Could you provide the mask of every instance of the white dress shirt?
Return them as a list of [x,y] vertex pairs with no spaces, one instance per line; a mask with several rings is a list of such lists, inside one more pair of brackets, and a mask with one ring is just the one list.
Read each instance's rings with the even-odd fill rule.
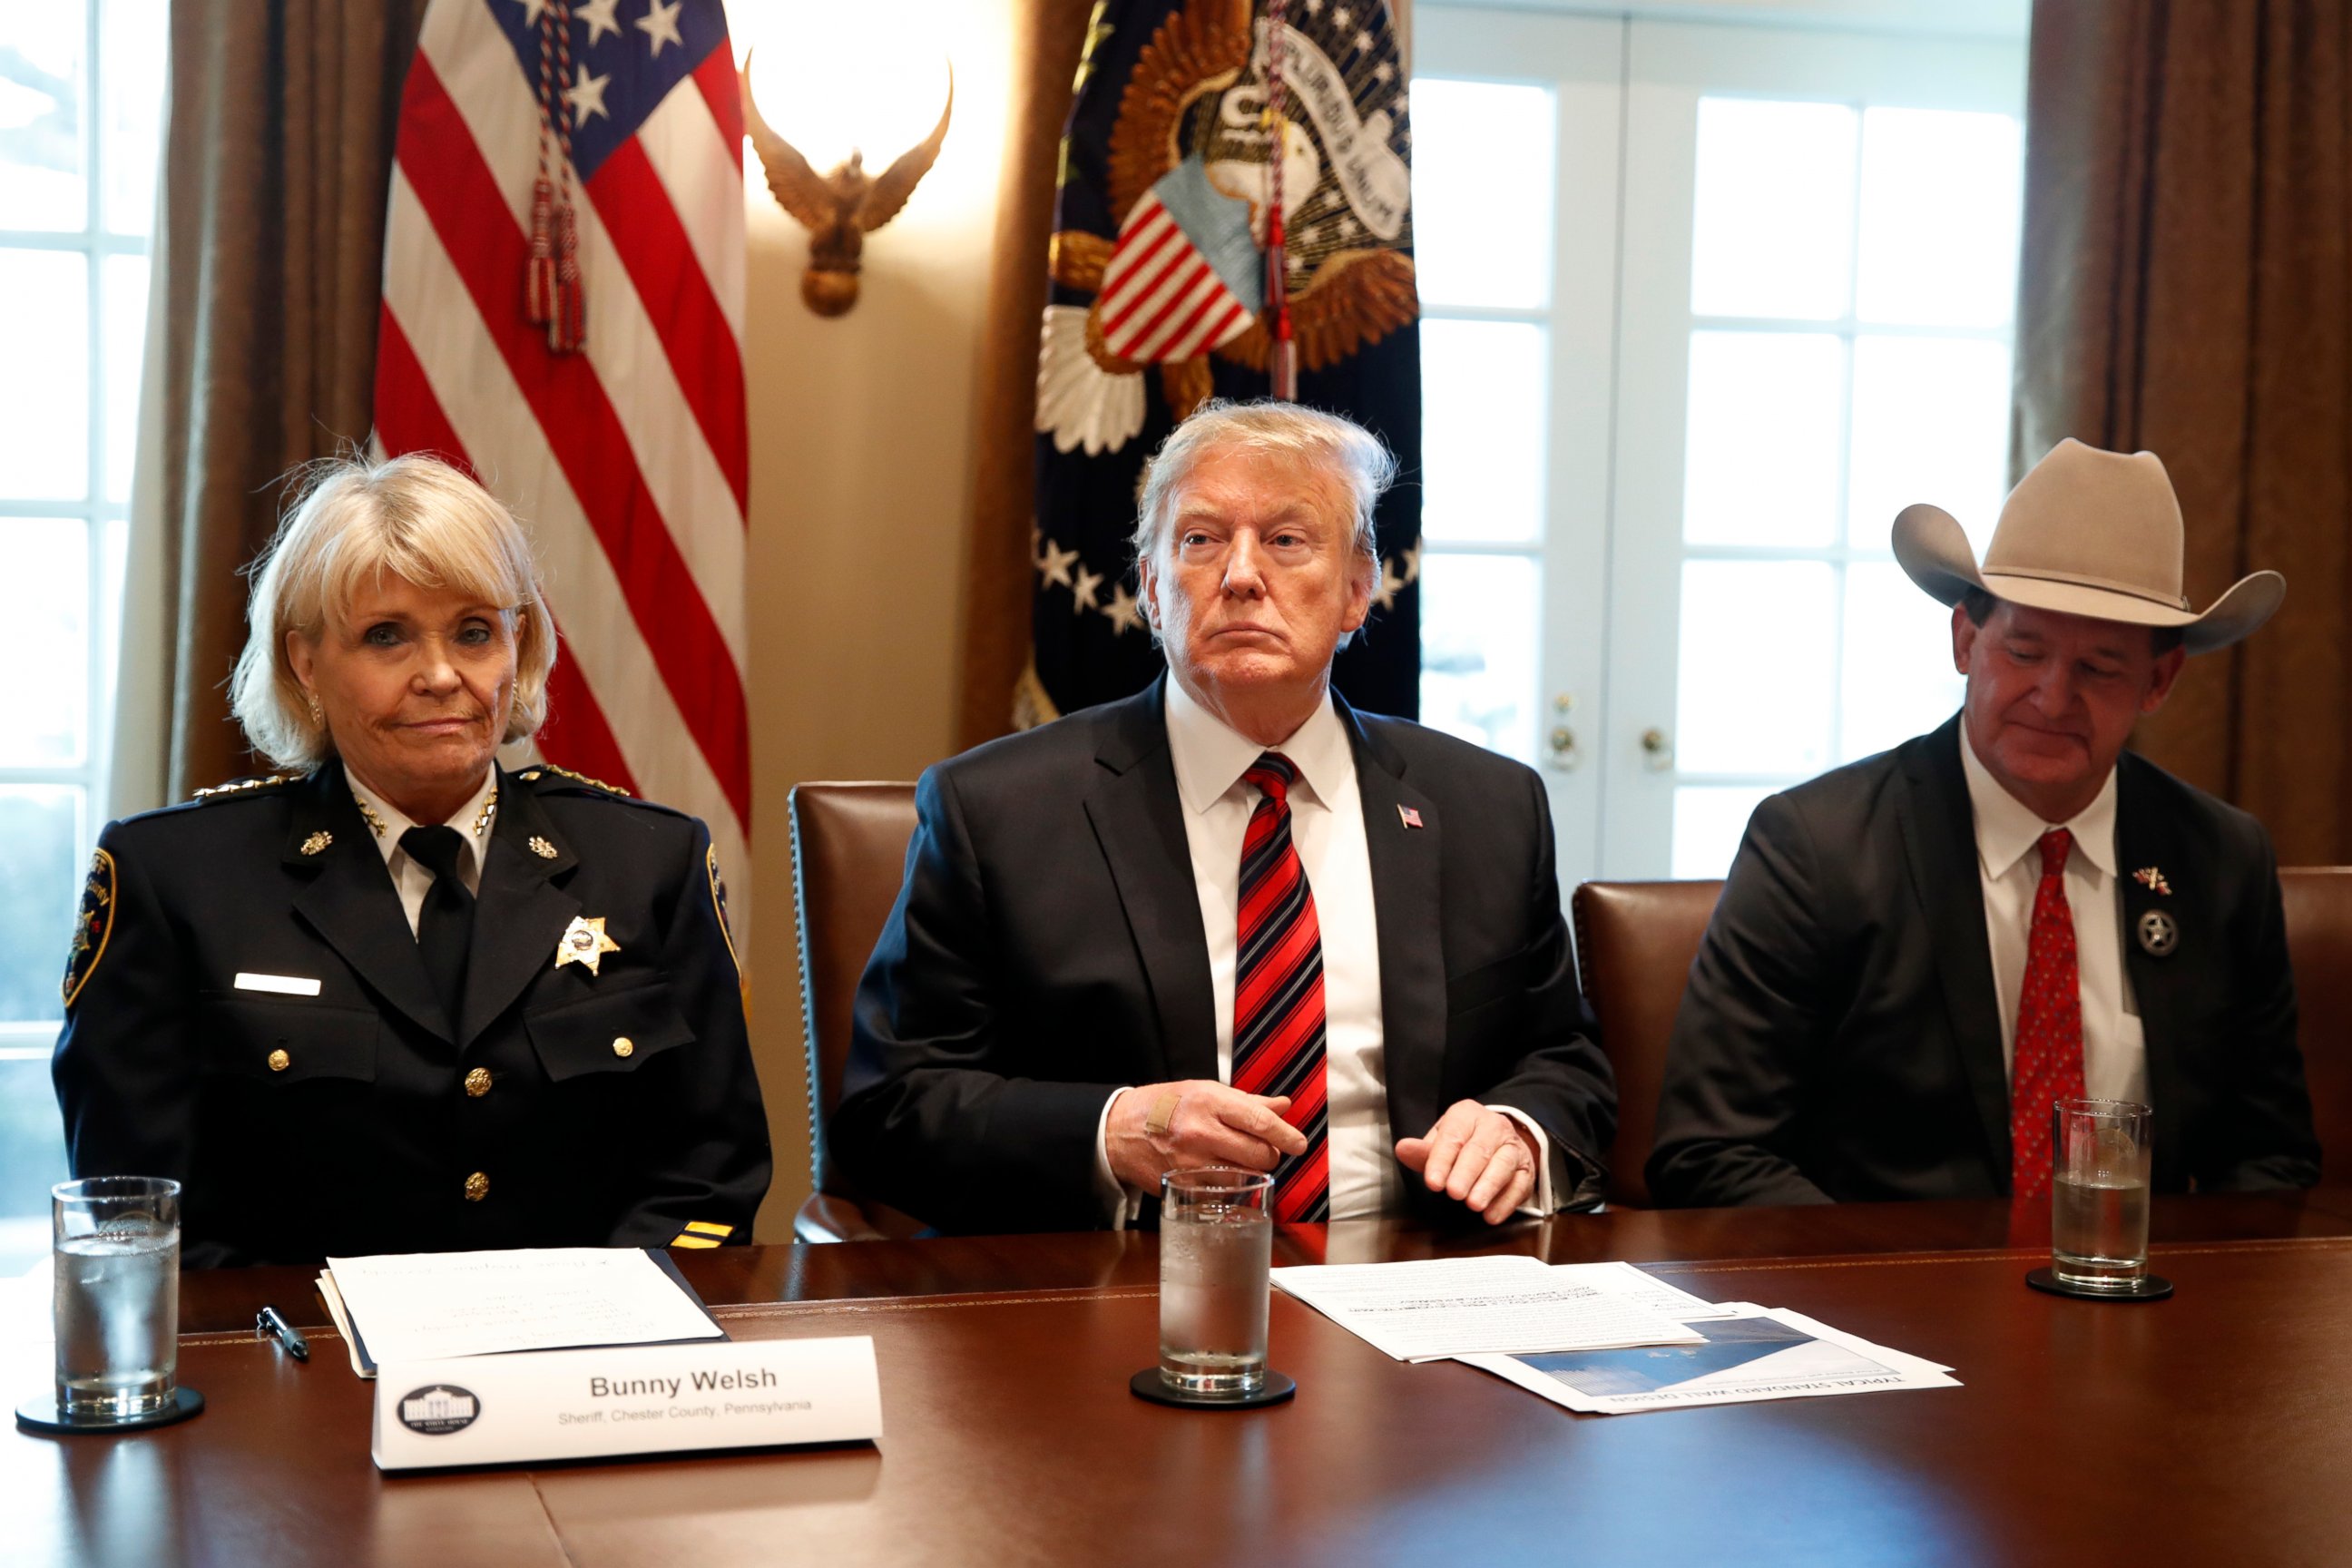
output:
[[[356,800],[373,813],[384,830],[374,839],[390,872],[413,935],[418,932],[421,909],[435,879],[432,870],[410,856],[401,845],[402,837],[415,823],[367,785],[346,764],[345,776]],[[497,773],[494,768],[488,770],[482,784],[446,824],[457,829],[463,847],[457,862],[458,875],[469,892],[478,892],[483,857],[493,818],[484,809],[496,786]]]
[[[1292,839],[1312,893],[1324,963],[1330,1218],[1337,1220],[1398,1212],[1406,1173],[1395,1158],[1387,1110],[1379,952],[1370,858],[1352,743],[1328,696],[1302,726],[1276,748],[1265,748],[1232,730],[1170,678],[1166,686],[1165,718],[1210,961],[1220,1080],[1231,1083],[1242,844],[1261,792],[1243,776],[1265,750],[1279,750],[1299,771],[1288,793]],[[1097,1131],[1097,1185],[1118,1224],[1133,1218],[1143,1194],[1122,1187],[1110,1170],[1104,1133],[1116,1092],[1106,1102]],[[1528,1212],[1549,1213],[1552,1205],[1548,1140],[1533,1120],[1508,1107],[1495,1107],[1533,1135],[1538,1148],[1538,1185]]]
[[2039,839],[2053,827],[2065,827],[2074,837],[2062,880],[2075,931],[2085,1092],[2089,1097],[2147,1102],[2144,1033],[2125,966],[2121,891],[2116,840],[2117,785],[2114,770],[2091,805],[2066,824],[2047,824],[2002,787],[1974,752],[1964,722],[1960,727],[1962,763],[1971,802],[1992,967],[2000,1011],[2005,1067],[2013,1067],[2014,1042],[2034,903],[2042,875]]

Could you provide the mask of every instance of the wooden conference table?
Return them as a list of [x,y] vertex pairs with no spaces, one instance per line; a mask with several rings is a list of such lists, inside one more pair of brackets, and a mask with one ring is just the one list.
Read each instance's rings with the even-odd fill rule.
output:
[[[1794,1308],[1870,1339],[1955,1366],[1963,1387],[1602,1417],[1576,1415],[1463,1365],[1399,1365],[1277,1294],[1271,1359],[1300,1384],[1295,1402],[1255,1413],[1189,1413],[1137,1401],[1124,1384],[1156,1355],[1155,1238],[1099,1235],[760,1247],[680,1255],[685,1270],[735,1337],[871,1334],[880,1363],[887,1433],[879,1444],[823,1450],[383,1478],[367,1454],[372,1386],[353,1378],[332,1331],[319,1327],[308,1366],[250,1337],[261,1301],[324,1325],[304,1269],[224,1270],[184,1277],[181,1378],[207,1394],[206,1413],[182,1426],[110,1438],[0,1436],[0,1560],[11,1563],[568,1565],[812,1563],[1299,1564],[1601,1563],[2321,1563],[2351,1560],[2352,1194],[2158,1200],[2154,1259],[2179,1293],[2155,1305],[2075,1303],[2028,1290],[2022,1275],[2046,1258],[2046,1224],[1975,1203],[1570,1216],[1455,1238],[1375,1222],[1309,1228],[1277,1240],[1277,1263],[1522,1250],[1563,1262],[1627,1258],[1701,1295]],[[0,1360],[15,1383],[37,1387],[47,1363],[24,1352]]]

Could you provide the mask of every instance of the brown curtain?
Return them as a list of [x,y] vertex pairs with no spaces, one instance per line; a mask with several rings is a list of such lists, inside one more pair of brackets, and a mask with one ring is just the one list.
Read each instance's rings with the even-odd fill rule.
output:
[[2021,470],[2067,434],[2105,448],[2154,450],[2166,460],[2188,520],[2188,594],[2200,608],[2244,571],[2274,566],[2288,577],[2286,605],[2270,626],[2235,650],[2194,658],[2168,708],[2141,724],[2137,744],[2162,765],[2259,815],[2287,864],[2352,859],[2352,18],[2340,0],[2040,0],[2032,18],[2013,463]]
[[401,81],[413,50],[426,0],[176,0],[171,8],[172,104],[166,153],[166,279],[161,539],[170,732],[164,779],[173,799],[253,767],[228,712],[225,681],[244,639],[247,584],[238,574],[268,538],[283,498],[280,479],[292,467],[365,438],[368,430],[385,206]]
[[1018,24],[1012,106],[975,413],[976,464],[967,539],[957,744],[967,748],[1012,731],[1013,693],[1031,652],[1031,536],[1034,493],[1034,421],[1039,330],[1046,298],[1047,258],[1062,132],[1095,0],[1033,0]]

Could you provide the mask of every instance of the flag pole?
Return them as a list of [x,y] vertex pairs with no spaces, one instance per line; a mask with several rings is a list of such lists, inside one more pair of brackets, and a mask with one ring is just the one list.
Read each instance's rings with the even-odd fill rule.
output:
[[1297,400],[1297,359],[1287,291],[1284,196],[1284,175],[1286,128],[1284,113],[1283,40],[1287,0],[1267,0],[1267,119],[1271,138],[1269,150],[1270,194],[1266,235],[1266,305],[1271,326],[1270,387],[1272,396],[1286,401]]

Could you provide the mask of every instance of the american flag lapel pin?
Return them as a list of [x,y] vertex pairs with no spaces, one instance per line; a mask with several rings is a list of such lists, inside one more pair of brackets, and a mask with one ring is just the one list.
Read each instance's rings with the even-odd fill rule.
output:
[[2133,875],[2135,879],[2144,884],[2153,892],[2159,895],[2169,896],[2173,891],[2161,871],[2156,867],[2151,866],[2136,870]]
[[1424,826],[1423,816],[1416,808],[1399,804],[1397,809],[1402,826],[1412,829],[1419,829]]

